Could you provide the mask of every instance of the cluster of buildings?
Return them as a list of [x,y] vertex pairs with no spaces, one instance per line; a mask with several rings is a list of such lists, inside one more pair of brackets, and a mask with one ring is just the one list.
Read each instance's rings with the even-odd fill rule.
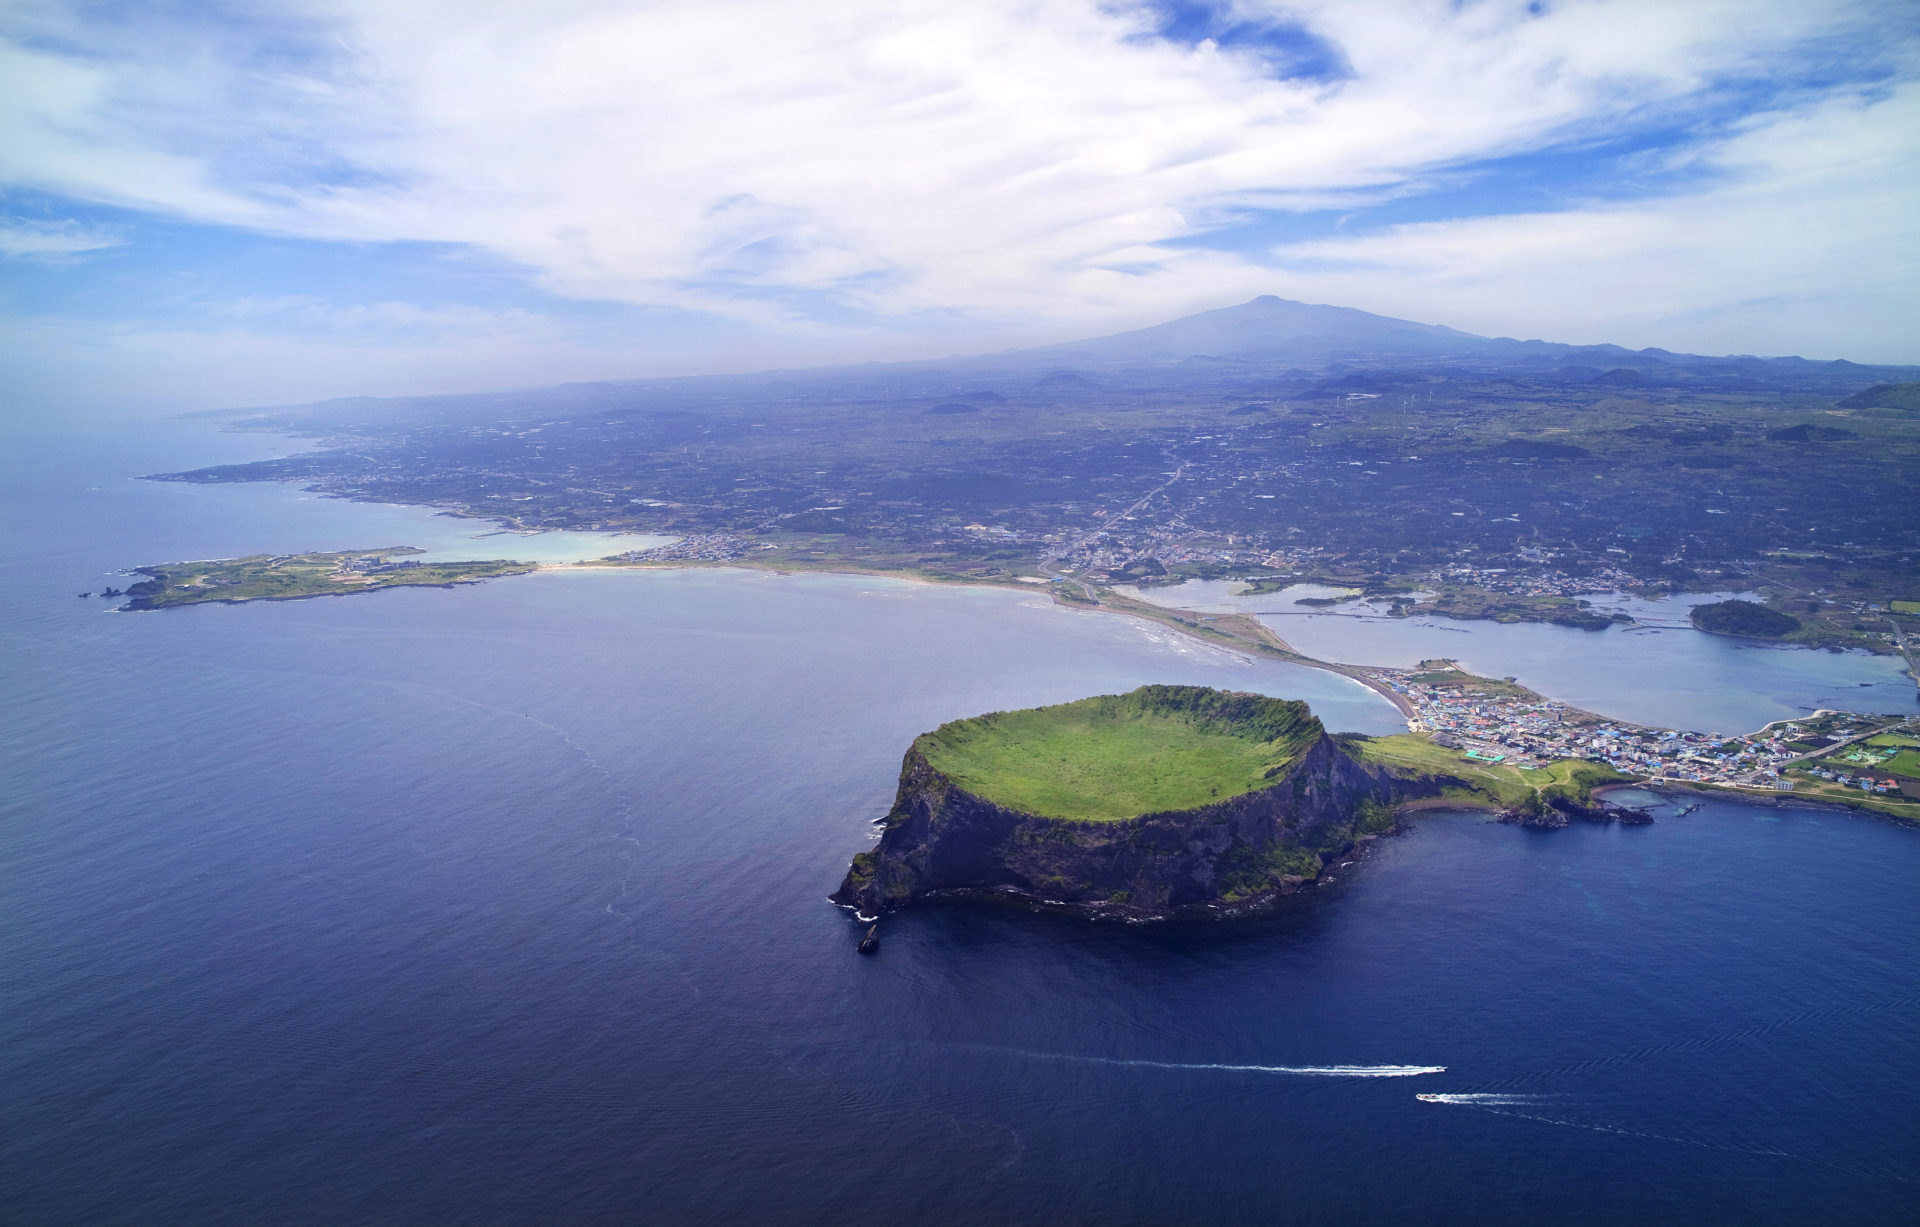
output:
[[345,558],[339,565],[339,571],[358,574],[386,573],[420,567],[422,563],[415,559],[405,559],[398,561],[390,561],[376,555]]
[[1808,775],[1850,788],[1857,788],[1863,791],[1881,794],[1891,794],[1903,792],[1902,780],[1891,776],[1876,776],[1870,772],[1863,772],[1857,775],[1846,771],[1839,771],[1816,765],[1808,770]]
[[[1788,766],[1818,757],[1836,743],[1799,721],[1778,722],[1756,732],[1733,737],[1642,726],[1600,718],[1537,696],[1509,695],[1421,672],[1382,669],[1371,672],[1407,700],[1417,713],[1413,728],[1432,732],[1435,743],[1460,750],[1471,760],[1535,768],[1559,759],[1580,758],[1605,762],[1620,770],[1655,779],[1789,790],[1793,786],[1779,774]],[[1877,793],[1901,793],[1899,779],[1869,770],[1857,775],[1815,765],[1810,775]],[[1885,721],[1865,723],[1858,735],[1874,732]]]
[[719,562],[734,561],[761,550],[777,548],[771,545],[754,543],[732,534],[694,534],[679,539],[669,544],[644,550],[635,550],[612,556],[613,560],[631,562],[686,561],[704,561]]
[[[1058,565],[1119,576],[1130,567],[1145,563],[1149,573],[1184,564],[1205,564],[1249,569],[1294,570],[1312,566],[1325,552],[1314,548],[1277,548],[1269,542],[1238,534],[1197,533],[1182,526],[1172,525],[1121,530],[1102,530],[1055,556]],[[1060,547],[1072,534],[1055,533],[1049,543]]]
[[1571,596],[1629,589],[1640,583],[1634,576],[1617,568],[1606,568],[1589,575],[1577,577],[1557,570],[1490,568],[1467,566],[1451,566],[1435,572],[1429,577],[1433,583],[1449,582],[1476,587],[1490,592],[1526,596]]
[[1920,781],[1891,774],[1884,765],[1901,754],[1899,745],[1882,748],[1869,743],[1855,745],[1809,766],[1806,771],[1810,776],[1847,788],[1856,788],[1866,792],[1882,794],[1900,794],[1920,798]]
[[[1152,572],[1185,564],[1212,564],[1239,568],[1293,571],[1327,566],[1349,556],[1310,546],[1287,546],[1265,536],[1203,533],[1178,522],[1155,524],[1116,521],[1076,542],[1074,532],[1050,533],[1048,543],[1061,552],[1054,556],[1059,565],[1119,576],[1130,568]],[[1456,562],[1415,577],[1415,582],[1438,587],[1444,584],[1467,586],[1494,593],[1521,596],[1574,597],[1593,593],[1634,590],[1642,586],[1640,578],[1615,565],[1578,576],[1543,565],[1551,557],[1539,550],[1520,550],[1520,565],[1508,567]],[[980,536],[994,531],[980,525],[969,525],[966,530]]]

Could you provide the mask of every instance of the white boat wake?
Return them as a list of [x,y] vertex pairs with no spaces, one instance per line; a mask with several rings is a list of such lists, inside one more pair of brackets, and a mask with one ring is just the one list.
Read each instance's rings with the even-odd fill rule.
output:
[[1252,1064],[1172,1062],[1039,1052],[1009,1049],[1004,1050],[1029,1059],[1181,1071],[1207,1071],[1319,1077],[1356,1078],[1408,1077],[1444,1073],[1447,1067],[1436,1065],[1323,1065],[1301,1066]]

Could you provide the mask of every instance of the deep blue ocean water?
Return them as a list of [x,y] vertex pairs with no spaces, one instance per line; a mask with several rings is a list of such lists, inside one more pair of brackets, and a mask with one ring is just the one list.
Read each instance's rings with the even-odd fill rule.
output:
[[[929,907],[886,920],[878,957],[856,957],[850,920],[824,900],[885,807],[912,734],[956,716],[1170,680],[1307,696],[1333,726],[1391,732],[1392,710],[1342,679],[1197,648],[1121,618],[1071,613],[1018,593],[731,572],[549,573],[457,589],[119,616],[74,596],[128,563],[269,549],[369,546],[365,509],[263,489],[162,488],[127,475],[276,450],[271,440],[130,431],[81,439],[26,438],[0,461],[7,518],[0,588],[0,1220],[25,1223],[802,1222],[1909,1223],[1919,1216],[1920,833],[1842,814],[1712,802],[1649,828],[1530,832],[1441,814],[1268,917],[1225,924],[1103,925],[979,904]],[[1446,1066],[1445,1073],[1371,1078],[1299,1071],[1350,1066]]]

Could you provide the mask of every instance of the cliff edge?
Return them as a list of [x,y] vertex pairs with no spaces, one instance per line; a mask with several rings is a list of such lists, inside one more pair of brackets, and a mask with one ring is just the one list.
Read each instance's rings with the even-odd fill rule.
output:
[[[905,755],[898,790],[877,848],[857,855],[833,901],[871,914],[941,894],[985,894],[1144,919],[1196,908],[1249,908],[1318,879],[1329,860],[1397,826],[1392,807],[1401,800],[1437,793],[1440,785],[1355,761],[1300,702],[1193,687],[1153,686],[1122,695],[954,722],[917,739]],[[1128,802],[1145,797],[1205,800],[1127,814]]]

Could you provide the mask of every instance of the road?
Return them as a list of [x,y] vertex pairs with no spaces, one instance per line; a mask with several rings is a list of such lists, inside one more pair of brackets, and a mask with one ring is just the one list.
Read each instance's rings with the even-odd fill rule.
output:
[[[1040,558],[1035,567],[1050,579],[1066,581],[1071,578],[1059,572],[1055,565],[1060,558],[1092,543],[1105,527],[1135,514],[1153,499],[1179,481],[1188,468],[1187,462],[1179,462],[1167,481],[1156,487],[1126,508],[1106,518],[1100,527],[1092,529],[1082,537]],[[1089,598],[1093,598],[1092,589],[1086,582],[1074,580]]]
[[1914,653],[1901,627],[1896,619],[1888,617],[1886,621],[1893,634],[1897,648],[1906,663],[1909,676],[1915,683],[1920,688],[1920,664],[1916,663]]
[[1794,765],[1829,756],[1851,745],[1885,733],[1905,730],[1911,721],[1899,721],[1894,723],[1868,730],[1837,741],[1830,745],[1782,761],[1765,770],[1752,773],[1739,782],[1765,783],[1771,775]]

